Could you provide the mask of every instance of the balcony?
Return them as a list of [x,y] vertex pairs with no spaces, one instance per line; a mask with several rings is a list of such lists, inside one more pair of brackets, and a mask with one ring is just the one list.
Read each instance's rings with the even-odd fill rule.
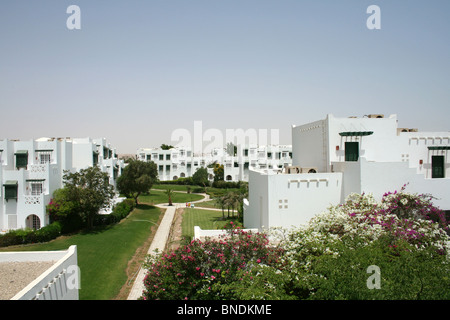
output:
[[[79,296],[78,291],[80,287],[79,278],[79,270],[77,260],[77,246],[70,246],[68,250],[58,251],[31,252],[8,252],[0,253],[0,262],[7,267],[15,267],[16,273],[0,278],[0,288],[3,283],[8,283],[8,290],[2,290],[0,299],[21,300],[78,300]],[[25,288],[20,284],[25,283]],[[34,269],[29,268],[34,265]]]

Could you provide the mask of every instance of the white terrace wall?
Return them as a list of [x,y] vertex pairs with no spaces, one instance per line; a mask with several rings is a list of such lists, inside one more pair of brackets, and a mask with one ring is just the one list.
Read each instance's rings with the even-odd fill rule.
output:
[[0,253],[0,262],[16,262],[39,261],[55,261],[55,264],[53,265],[37,278],[14,296],[11,300],[79,300],[80,277],[77,260],[77,246],[70,246],[68,250],[58,251],[28,252],[8,252]]
[[444,210],[450,210],[449,186],[450,178],[435,179],[427,178],[423,174],[417,173],[415,168],[410,168],[407,162],[369,162],[364,158],[360,158],[358,162],[333,163],[333,167],[338,171],[342,171],[344,176],[342,200],[352,192],[361,193],[372,193],[377,200],[380,200],[384,193],[398,191],[403,185],[407,184],[406,192],[410,193],[425,194],[431,194],[436,198],[432,203]]
[[271,227],[287,227],[298,226],[306,223],[317,214],[326,210],[332,205],[340,204],[342,192],[342,181],[343,177],[341,172],[336,173],[292,174],[267,174],[255,172],[250,172],[251,185],[249,189],[249,196],[250,206],[244,206],[244,228],[250,228],[267,229]]

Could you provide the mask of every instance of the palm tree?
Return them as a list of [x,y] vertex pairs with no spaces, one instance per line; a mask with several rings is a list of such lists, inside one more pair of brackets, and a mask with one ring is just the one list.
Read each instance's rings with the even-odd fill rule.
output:
[[165,192],[168,197],[168,205],[171,206],[173,205],[172,201],[172,197],[173,193],[174,193],[172,189],[168,188]]
[[225,220],[224,211],[225,205],[226,205],[225,201],[225,197],[223,196],[216,198],[215,201],[216,205],[222,209],[223,219],[224,220]]

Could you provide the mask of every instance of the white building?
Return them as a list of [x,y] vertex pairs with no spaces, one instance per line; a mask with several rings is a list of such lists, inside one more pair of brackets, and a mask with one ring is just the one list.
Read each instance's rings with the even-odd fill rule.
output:
[[379,200],[385,192],[399,190],[404,184],[408,184],[407,191],[414,193],[428,193],[437,198],[434,204],[445,210],[450,210],[450,188],[448,151],[450,147],[450,132],[420,132],[416,129],[398,128],[396,115],[385,117],[381,115],[371,115],[361,118],[336,118],[329,114],[325,119],[299,126],[292,126],[293,157],[292,164],[282,174],[277,174],[260,171],[251,171],[249,179],[249,199],[244,206],[244,227],[251,228],[288,227],[305,223],[316,214],[327,209],[331,205],[341,204],[350,193],[371,193]]
[[184,177],[191,177],[199,167],[203,167],[208,168],[209,178],[212,182],[214,175],[212,165],[216,163],[224,166],[224,181],[248,181],[249,168],[257,169],[280,170],[284,167],[291,164],[292,146],[254,146],[247,146],[235,153],[229,153],[224,149],[215,148],[209,153],[198,155],[193,153],[190,148],[182,147],[177,147],[167,150],[163,150],[159,148],[140,148],[137,152],[137,159],[143,161],[151,161],[155,162],[158,168],[159,178],[162,181],[174,180]]
[[89,139],[51,138],[41,138],[36,140],[22,141],[5,139],[0,141],[0,180],[1,184],[0,195],[0,233],[13,229],[29,228],[38,229],[49,223],[49,218],[46,212],[46,206],[50,201],[54,191],[63,186],[63,179],[64,171],[68,170],[74,172],[95,164],[99,165],[103,172],[108,172],[110,176],[110,183],[115,185],[115,179],[121,172],[124,165],[122,160],[118,160],[114,150],[102,139],[93,140]]

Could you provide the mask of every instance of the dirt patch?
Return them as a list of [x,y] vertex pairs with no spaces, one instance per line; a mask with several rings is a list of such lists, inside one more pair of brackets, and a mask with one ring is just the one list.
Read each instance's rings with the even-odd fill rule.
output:
[[[122,287],[119,293],[113,300],[127,300],[130,292],[133,286],[135,276],[136,276],[139,270],[141,265],[144,261],[158,227],[160,224],[164,214],[161,214],[158,221],[156,225],[152,225],[151,229],[151,233],[149,237],[136,251],[133,257],[128,263],[126,271],[127,277],[127,281]],[[163,209],[160,210],[163,211]]]
[[167,245],[166,250],[168,251],[172,251],[178,248],[180,245],[183,239],[182,234],[182,222],[184,210],[184,208],[178,208],[176,211],[169,236]]

